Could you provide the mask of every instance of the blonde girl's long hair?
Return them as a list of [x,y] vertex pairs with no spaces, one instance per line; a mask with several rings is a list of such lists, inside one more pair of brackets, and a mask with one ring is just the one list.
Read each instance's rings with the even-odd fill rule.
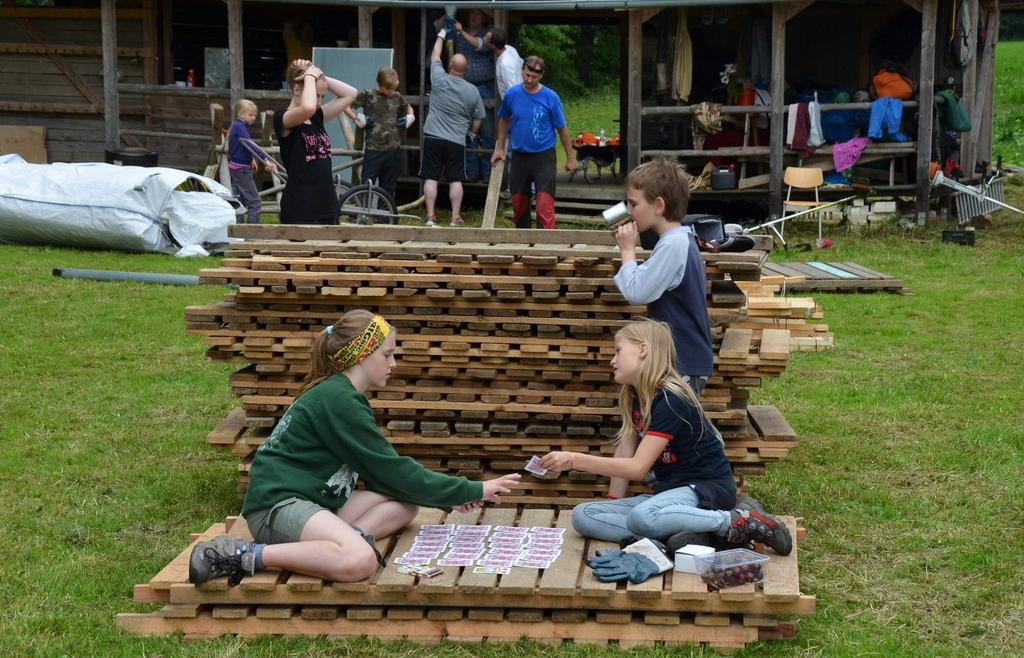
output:
[[333,323],[331,335],[324,331],[319,332],[313,342],[311,349],[311,369],[304,381],[302,388],[296,397],[297,398],[339,371],[332,357],[347,343],[353,338],[361,333],[374,316],[369,310],[357,309],[345,313],[337,322]]
[[[701,419],[701,436],[709,424],[697,396],[676,368],[677,355],[670,327],[664,322],[653,320],[645,320],[631,323],[621,328],[615,335],[616,339],[622,339],[639,346],[643,344],[647,346],[646,357],[640,361],[635,383],[622,386],[619,396],[619,406],[622,422],[615,443],[625,439],[635,439],[637,434],[632,417],[634,406],[638,406],[645,426],[649,426],[653,401],[657,394],[672,394],[695,407]],[[711,426],[718,441],[723,442],[719,433]],[[681,410],[672,410],[681,418]],[[669,404],[671,409],[671,398],[667,397]]]

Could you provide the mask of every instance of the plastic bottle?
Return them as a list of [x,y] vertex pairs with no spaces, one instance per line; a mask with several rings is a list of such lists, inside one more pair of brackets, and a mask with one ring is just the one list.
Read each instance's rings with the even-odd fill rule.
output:
[[186,87],[194,87],[196,78],[195,77],[195,73],[194,69],[188,69],[186,77]]
[[605,146],[607,141],[606,136],[604,129],[600,129],[599,140],[599,146],[603,147]]

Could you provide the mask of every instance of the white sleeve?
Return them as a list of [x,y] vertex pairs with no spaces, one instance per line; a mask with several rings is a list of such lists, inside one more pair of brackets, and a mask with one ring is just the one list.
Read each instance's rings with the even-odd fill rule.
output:
[[614,281],[619,290],[630,304],[638,305],[647,304],[656,300],[669,290],[676,288],[682,281],[687,261],[690,236],[683,232],[667,240],[660,240],[649,257],[641,264],[632,261],[623,265],[615,276]]

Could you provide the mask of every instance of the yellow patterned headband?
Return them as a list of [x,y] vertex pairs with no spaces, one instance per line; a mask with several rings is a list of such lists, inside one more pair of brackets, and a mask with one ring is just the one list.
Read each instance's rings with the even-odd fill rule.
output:
[[[332,359],[339,370],[346,370],[360,363],[368,356],[379,349],[391,332],[391,327],[380,315],[375,315],[362,331],[351,339],[333,355]],[[327,330],[328,335],[333,335],[333,325],[328,325]]]

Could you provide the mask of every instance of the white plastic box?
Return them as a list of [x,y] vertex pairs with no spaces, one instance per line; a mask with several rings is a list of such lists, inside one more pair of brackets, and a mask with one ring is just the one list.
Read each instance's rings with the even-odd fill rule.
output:
[[676,571],[695,574],[699,573],[695,558],[714,554],[715,550],[710,547],[701,545],[689,544],[678,549],[675,553],[675,561],[674,570]]

